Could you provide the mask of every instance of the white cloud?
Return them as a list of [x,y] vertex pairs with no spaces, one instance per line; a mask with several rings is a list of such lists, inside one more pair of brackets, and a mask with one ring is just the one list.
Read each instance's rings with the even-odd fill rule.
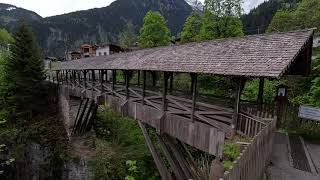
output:
[[243,8],[245,12],[245,13],[249,13],[250,10],[256,7],[260,4],[268,0],[245,0],[243,4]]
[[[115,0],[0,0],[0,3],[5,3],[10,4],[30,10],[31,10],[37,13],[43,17],[51,16],[56,15],[67,13],[80,10],[84,10],[94,8],[104,7],[109,5],[110,3],[114,1]],[[251,9],[266,0],[244,0],[244,4],[243,7],[246,13]],[[199,1],[204,2],[204,0]]]

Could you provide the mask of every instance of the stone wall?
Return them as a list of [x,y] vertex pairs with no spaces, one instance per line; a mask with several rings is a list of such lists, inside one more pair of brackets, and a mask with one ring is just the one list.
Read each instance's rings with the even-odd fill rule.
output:
[[67,88],[60,88],[59,97],[59,109],[60,115],[65,127],[69,139],[71,138],[71,134],[73,127],[74,126],[78,110],[79,107],[81,102],[81,98],[77,97],[73,97],[69,96],[69,93]]

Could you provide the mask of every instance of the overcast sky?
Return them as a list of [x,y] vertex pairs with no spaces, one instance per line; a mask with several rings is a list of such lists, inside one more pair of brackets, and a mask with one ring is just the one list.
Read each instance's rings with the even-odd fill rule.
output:
[[[56,15],[67,13],[79,10],[83,10],[88,9],[108,6],[110,3],[114,1],[115,0],[0,0],[0,3],[3,3],[12,4],[18,7],[21,7],[26,9],[31,10],[37,13],[43,17],[51,16]],[[244,0],[245,3],[244,3],[243,7],[245,11],[246,12],[247,12],[254,7],[266,0]],[[199,0],[203,2],[205,0]]]

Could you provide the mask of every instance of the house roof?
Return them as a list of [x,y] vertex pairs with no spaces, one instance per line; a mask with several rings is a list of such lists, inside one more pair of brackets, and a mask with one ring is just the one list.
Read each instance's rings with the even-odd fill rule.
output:
[[[264,77],[279,78],[289,71],[292,65],[297,64],[295,61],[299,61],[310,62],[311,57],[305,56],[307,50],[311,51],[312,46],[308,46],[312,41],[314,29],[309,29],[291,32],[256,35],[247,36],[240,38],[230,38],[172,46],[139,50],[131,52],[116,54],[108,56],[103,56],[88,58],[82,60],[66,62],[61,63],[60,70],[109,69],[134,70],[148,70],[157,71],[180,72],[200,73],[221,75],[236,76]],[[304,55],[302,59],[300,55]]]

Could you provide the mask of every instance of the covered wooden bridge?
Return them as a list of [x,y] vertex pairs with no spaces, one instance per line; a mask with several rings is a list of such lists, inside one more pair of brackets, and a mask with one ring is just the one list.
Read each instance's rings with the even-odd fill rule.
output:
[[[139,50],[131,52],[83,59],[61,63],[60,67],[56,71],[54,82],[59,83],[60,94],[73,97],[80,97],[84,100],[80,105],[72,132],[76,134],[85,131],[92,122],[96,108],[91,108],[87,99],[92,99],[96,105],[107,103],[115,110],[126,116],[130,116],[137,119],[156,164],[163,179],[204,179],[203,175],[197,169],[185,145],[187,144],[222,159],[223,155],[223,145],[225,141],[239,135],[254,138],[247,146],[234,166],[223,175],[223,179],[237,179],[256,180],[262,172],[267,163],[271,151],[272,141],[272,134],[275,129],[275,121],[273,116],[266,113],[255,114],[241,109],[241,93],[248,78],[261,78],[258,101],[262,104],[263,88],[263,78],[278,79],[286,75],[307,75],[310,70],[313,36],[313,28],[294,32],[247,36],[240,38],[232,38],[181,45]],[[234,102],[232,106],[226,106],[213,102],[199,101],[197,94],[197,84],[198,76],[203,74],[229,76],[237,86],[234,90]],[[190,74],[191,84],[191,92],[188,96],[176,94],[173,90],[173,82],[175,74]],[[146,130],[145,124],[157,129],[158,139],[173,175],[161,158]],[[124,83],[120,83],[116,76],[119,72],[123,73]],[[154,87],[160,74],[160,89]],[[152,86],[148,87],[147,82],[148,76],[152,78]],[[250,168],[256,168],[255,173],[250,173]],[[133,83],[133,73],[136,77]],[[261,158],[258,163],[255,158]]]

